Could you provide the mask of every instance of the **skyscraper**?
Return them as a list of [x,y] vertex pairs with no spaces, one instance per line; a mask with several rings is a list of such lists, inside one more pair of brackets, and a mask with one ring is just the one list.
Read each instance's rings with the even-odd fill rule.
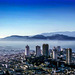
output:
[[53,59],[55,59],[56,61],[57,57],[57,50],[54,46],[53,51]]
[[37,57],[41,56],[41,51],[40,46],[36,46],[36,55]]
[[28,44],[25,48],[25,56],[29,56],[30,52],[29,51],[29,47]]
[[49,56],[48,49],[49,51],[49,45],[47,44],[43,44],[43,55],[45,56]]
[[72,51],[71,47],[70,49],[69,47],[66,51],[66,63],[69,64],[71,63]]

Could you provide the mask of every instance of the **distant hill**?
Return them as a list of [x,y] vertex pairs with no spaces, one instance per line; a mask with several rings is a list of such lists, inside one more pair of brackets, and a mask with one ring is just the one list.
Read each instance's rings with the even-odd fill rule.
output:
[[64,35],[56,34],[57,35],[47,36],[48,39],[53,40],[75,40],[75,37],[72,37]]
[[63,32],[57,32],[45,33],[39,34],[45,36],[50,36],[58,34],[63,35],[72,36],[70,37],[75,37],[75,31],[71,32],[67,31]]
[[36,39],[46,39],[48,38],[42,35],[34,35],[36,36],[32,36],[31,38]]
[[47,40],[45,39],[54,40],[75,40],[75,37],[73,37],[65,35],[59,34],[55,34],[57,35],[47,36],[41,35],[29,36],[24,36],[14,35],[3,38],[0,40],[6,40],[11,41],[15,40],[13,41],[23,41],[28,39],[29,40],[39,39],[43,39]]
[[23,36],[15,35],[11,35],[13,36],[9,36],[1,39],[1,40],[5,40],[12,41],[10,40],[14,41],[13,40],[19,41],[20,40],[24,40],[29,38],[29,36]]

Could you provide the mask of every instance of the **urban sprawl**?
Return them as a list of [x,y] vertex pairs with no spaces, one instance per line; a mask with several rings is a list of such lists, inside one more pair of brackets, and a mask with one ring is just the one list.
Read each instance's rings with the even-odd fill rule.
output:
[[42,50],[41,47],[37,45],[36,48],[36,50],[31,51],[29,46],[27,45],[25,48],[25,52],[15,54],[7,55],[0,55],[0,75],[75,75],[75,53],[71,51],[73,50],[70,48],[61,48],[60,46],[54,47],[52,48],[54,49],[50,49],[48,44],[43,44],[42,46]]

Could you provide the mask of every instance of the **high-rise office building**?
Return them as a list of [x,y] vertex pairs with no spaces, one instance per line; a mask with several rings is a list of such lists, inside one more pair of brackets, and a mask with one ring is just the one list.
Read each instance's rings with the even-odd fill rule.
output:
[[70,48],[69,47],[66,51],[66,62],[67,64],[71,64],[72,53],[72,49]]
[[49,45],[47,44],[43,44],[43,55],[45,56],[49,56],[48,49],[49,51]]
[[29,46],[27,45],[25,48],[25,56],[29,56],[30,54],[29,50]]
[[37,57],[41,56],[41,51],[40,46],[36,46],[36,55]]
[[53,51],[53,59],[55,59],[56,61],[57,57],[57,49],[54,47],[52,51]]

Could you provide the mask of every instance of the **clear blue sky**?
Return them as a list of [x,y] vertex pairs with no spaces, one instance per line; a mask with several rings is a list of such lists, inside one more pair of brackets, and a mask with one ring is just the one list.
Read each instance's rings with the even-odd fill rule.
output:
[[13,35],[33,35],[46,32],[50,32],[65,31],[75,31],[75,1],[73,0],[0,0],[0,38],[3,37]]

